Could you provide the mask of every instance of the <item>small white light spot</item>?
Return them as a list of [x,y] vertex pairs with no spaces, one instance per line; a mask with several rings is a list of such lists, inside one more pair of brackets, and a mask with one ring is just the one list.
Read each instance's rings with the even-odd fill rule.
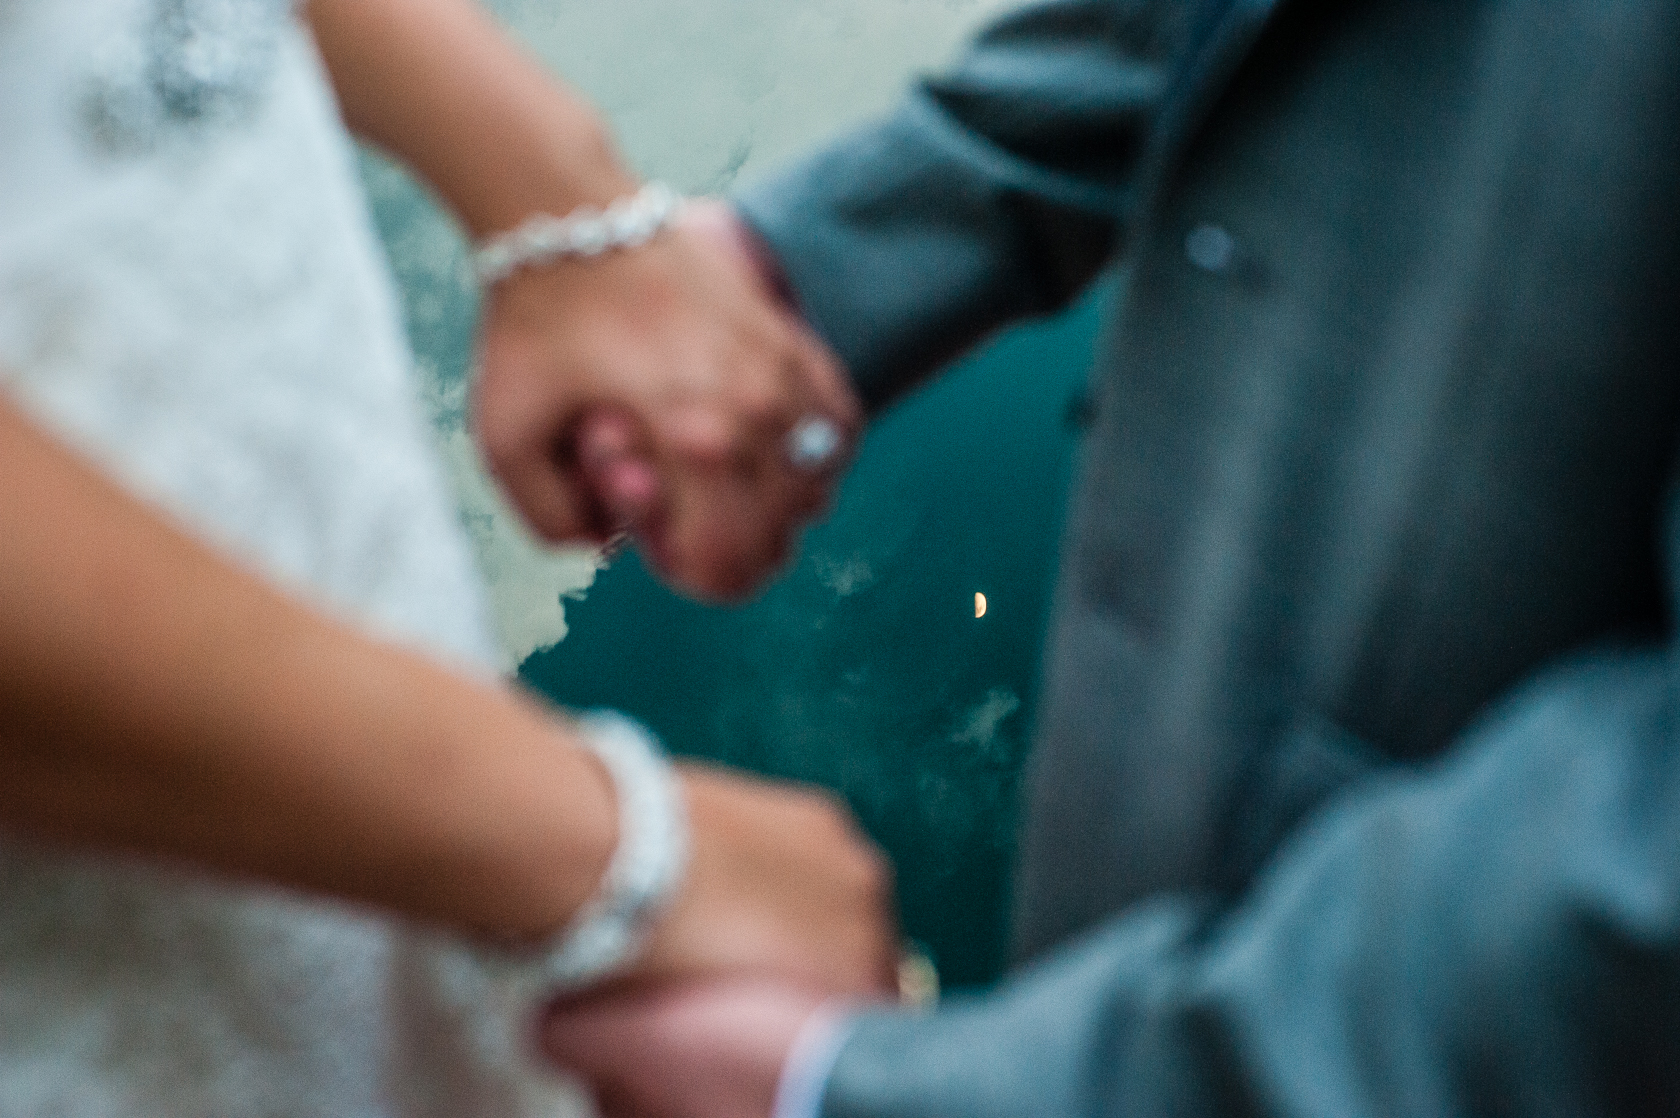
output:
[[841,432],[833,422],[822,416],[810,416],[799,421],[788,433],[788,454],[793,464],[802,469],[818,469],[827,463],[841,447]]
[[974,596],[974,601],[975,617],[978,619],[984,617],[987,611],[988,605],[986,596],[982,593],[976,592]]
[[1226,229],[1214,224],[1200,224],[1190,231],[1185,240],[1186,256],[1194,266],[1210,273],[1221,273],[1229,268],[1235,256],[1236,246],[1234,239]]

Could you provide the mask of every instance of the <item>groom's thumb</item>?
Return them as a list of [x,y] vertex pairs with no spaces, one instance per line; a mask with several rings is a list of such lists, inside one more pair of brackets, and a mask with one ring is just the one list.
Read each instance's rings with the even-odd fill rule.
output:
[[611,521],[613,530],[631,530],[645,526],[656,514],[661,496],[659,475],[637,437],[636,428],[627,418],[612,411],[598,410],[585,416],[576,433],[576,450],[581,470],[597,501]]

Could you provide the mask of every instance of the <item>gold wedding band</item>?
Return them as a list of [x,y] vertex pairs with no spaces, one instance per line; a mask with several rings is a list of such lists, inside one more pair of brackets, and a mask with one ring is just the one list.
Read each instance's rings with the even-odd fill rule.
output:
[[937,1007],[940,996],[940,977],[929,953],[917,943],[906,941],[901,944],[897,975],[899,1002],[902,1007],[917,1012],[927,1012]]

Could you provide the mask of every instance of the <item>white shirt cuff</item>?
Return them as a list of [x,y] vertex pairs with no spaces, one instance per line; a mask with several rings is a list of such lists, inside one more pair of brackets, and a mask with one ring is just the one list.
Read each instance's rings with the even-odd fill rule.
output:
[[780,1075],[771,1118],[818,1118],[829,1077],[856,1025],[855,1003],[837,1000],[826,1003],[813,1012],[801,1027],[788,1053]]

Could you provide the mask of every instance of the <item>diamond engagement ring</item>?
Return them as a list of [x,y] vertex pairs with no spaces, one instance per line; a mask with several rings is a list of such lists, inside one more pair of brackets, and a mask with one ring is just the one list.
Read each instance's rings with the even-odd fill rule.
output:
[[787,455],[793,465],[801,470],[818,471],[829,465],[839,451],[843,442],[840,428],[830,419],[813,415],[799,420],[790,430],[787,437]]

